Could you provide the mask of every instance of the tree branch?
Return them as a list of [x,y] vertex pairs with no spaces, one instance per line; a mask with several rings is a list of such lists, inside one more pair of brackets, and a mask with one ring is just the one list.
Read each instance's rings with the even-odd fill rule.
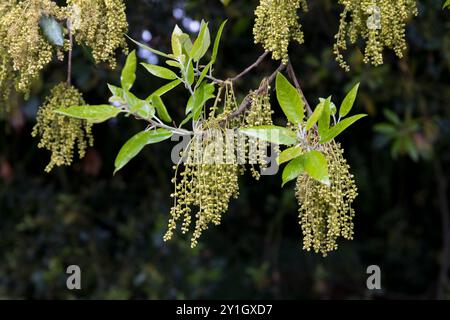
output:
[[262,55],[258,57],[258,58],[253,64],[249,66],[244,70],[240,73],[234,77],[228,79],[228,81],[234,82],[236,81],[248,73],[253,69],[259,65],[265,58],[269,53],[269,51],[265,51]]
[[71,29],[71,23],[69,19],[67,20],[67,24],[69,39],[70,45],[68,53],[68,57],[67,84],[70,85],[71,85],[72,70],[72,66],[73,42],[73,35]]
[[302,90],[298,79],[296,75],[290,60],[288,61],[287,68],[288,74],[291,79],[294,83],[294,85],[300,93],[305,104],[309,115],[312,115],[313,112]]
[[[232,119],[240,115],[241,114],[250,106],[251,102],[250,95],[247,95],[244,99],[240,105],[228,118],[228,120]],[[267,84],[269,84],[273,82],[278,72],[282,71],[287,66],[284,64],[280,64],[280,65],[267,79]],[[256,92],[257,94],[262,93],[265,88],[266,87],[260,87]]]

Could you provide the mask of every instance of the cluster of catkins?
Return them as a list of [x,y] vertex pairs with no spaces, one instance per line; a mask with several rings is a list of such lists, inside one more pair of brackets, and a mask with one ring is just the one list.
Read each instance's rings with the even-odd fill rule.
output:
[[81,44],[85,44],[92,49],[92,53],[96,63],[108,62],[113,69],[116,65],[115,52],[118,48],[123,48],[125,54],[127,46],[124,36],[128,29],[125,11],[125,5],[123,0],[68,0],[69,13],[71,28],[74,33],[76,41]]
[[[51,17],[57,20],[62,25],[69,26],[77,41],[92,48],[94,59],[98,62],[108,62],[114,67],[114,51],[120,47],[126,48],[124,34],[127,30],[127,23],[125,13],[125,6],[123,0],[69,0],[66,7],[60,7],[52,0],[1,0],[0,5],[0,87],[2,100],[6,101],[12,89],[27,95],[34,80],[39,76],[40,72],[47,64],[51,62],[55,52],[61,60],[63,56],[62,51],[69,49],[70,45],[68,41],[61,47],[50,43],[41,30],[40,24],[42,17]],[[67,28],[63,31],[68,34]]]
[[40,141],[37,147],[46,149],[51,152],[51,160],[44,171],[50,172],[54,166],[71,165],[74,151],[76,147],[80,158],[84,157],[86,148],[93,145],[93,137],[91,132],[92,124],[88,123],[85,120],[81,120],[60,115],[54,112],[57,109],[65,108],[73,106],[86,105],[80,92],[75,88],[65,83],[61,83],[54,87],[44,103],[40,108],[37,115],[37,122],[32,132],[33,137],[39,137]]
[[403,54],[407,47],[405,39],[405,32],[406,24],[412,15],[417,15],[416,0],[338,0],[344,7],[341,17],[339,30],[336,36],[336,43],[334,47],[334,52],[339,63],[345,70],[349,71],[349,65],[345,62],[341,51],[347,50],[347,40],[351,43],[355,43],[359,37],[366,41],[366,45],[364,55],[364,62],[380,66],[383,62],[383,52],[384,48],[389,48],[393,50],[399,58],[403,58]]
[[238,117],[233,117],[233,113],[238,107],[231,82],[226,84],[219,91],[215,103],[205,119],[199,121],[194,130],[194,135],[185,151],[181,153],[183,165],[174,166],[175,176],[172,181],[175,185],[175,190],[172,196],[174,200],[174,205],[171,210],[171,217],[168,224],[168,229],[164,237],[165,242],[171,239],[179,221],[182,220],[181,229],[182,234],[189,232],[193,220],[195,220],[195,225],[191,239],[191,246],[195,248],[201,235],[211,224],[218,226],[221,222],[222,216],[228,209],[230,200],[237,197],[239,193],[238,182],[238,177],[244,173],[246,163],[251,163],[252,174],[259,179],[259,174],[252,165],[258,164],[261,168],[266,165],[266,153],[267,143],[259,140],[248,140],[246,136],[238,134],[235,129],[240,127],[272,124],[269,96],[269,89],[267,85],[249,94],[250,106],[246,113]]
[[182,152],[183,170],[179,175],[181,180],[178,182],[178,171],[182,165],[175,166],[175,177],[171,180],[175,185],[175,190],[172,196],[174,200],[174,205],[171,210],[171,217],[168,224],[168,229],[164,237],[165,241],[170,240],[179,220],[183,220],[181,230],[183,234],[189,232],[193,217],[195,221],[195,226],[191,240],[191,247],[195,247],[202,233],[212,224],[217,225],[221,223],[222,214],[227,211],[231,199],[238,196],[238,177],[241,172],[234,153],[234,136],[230,133],[228,125],[222,125],[236,104],[232,87],[227,86],[224,96],[223,111],[217,116],[218,104],[221,100],[219,92],[214,106],[206,119],[200,120],[198,125],[194,130],[194,134],[186,150]]
[[63,10],[52,1],[48,0],[27,0],[23,1],[3,1],[0,10],[0,81],[0,86],[5,99],[13,86],[18,91],[25,94],[29,92],[30,85],[38,76],[41,70],[52,60],[54,48],[45,38],[42,33],[39,25],[41,17],[46,16],[52,16],[58,19],[63,19]]
[[253,31],[255,43],[261,43],[265,50],[272,52],[272,58],[276,60],[281,60],[286,64],[288,60],[288,47],[291,39],[301,44],[305,41],[297,13],[299,9],[306,11],[308,9],[306,0],[261,0],[259,5],[255,11],[255,23]]
[[313,250],[317,253],[322,253],[324,257],[330,252],[336,250],[338,246],[336,241],[340,237],[350,240],[353,238],[353,224],[354,210],[351,205],[357,195],[357,188],[353,176],[349,171],[350,168],[343,156],[343,149],[335,141],[323,145],[323,151],[328,162],[330,181],[330,185],[326,185],[315,180],[304,174],[300,175],[297,179],[296,186],[296,196],[299,203],[299,221],[303,235],[303,248],[308,251]]
[[[250,127],[266,125],[273,125],[272,117],[273,111],[270,104],[270,97],[269,93],[270,87],[265,79],[258,90],[250,92],[249,99],[251,100],[250,105],[244,116],[242,127]],[[260,180],[260,172],[268,166],[267,152],[270,145],[268,142],[255,138],[248,138],[247,145],[247,156],[245,160],[250,166],[250,170],[252,175],[256,180]],[[255,165],[259,166],[258,171],[255,167]]]

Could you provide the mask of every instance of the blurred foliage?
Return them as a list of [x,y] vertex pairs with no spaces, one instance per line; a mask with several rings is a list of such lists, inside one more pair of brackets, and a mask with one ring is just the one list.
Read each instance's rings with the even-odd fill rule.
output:
[[[178,237],[170,243],[163,243],[162,238],[171,204],[171,164],[169,158],[171,143],[149,147],[120,173],[112,177],[114,159],[120,147],[129,137],[143,128],[144,124],[123,119],[96,126],[94,132],[96,139],[95,147],[88,150],[86,158],[67,168],[45,175],[44,170],[49,155],[36,147],[37,141],[30,137],[38,106],[53,85],[65,78],[65,65],[56,61],[34,85],[30,100],[24,102],[18,95],[11,98],[15,107],[0,124],[0,298],[276,298],[434,298],[439,290],[446,290],[450,298],[450,288],[440,288],[438,276],[442,267],[443,215],[442,199],[450,199],[446,185],[450,176],[450,73],[450,11],[442,9],[442,0],[418,1],[419,14],[408,27],[407,38],[410,49],[403,60],[397,60],[392,52],[385,52],[385,65],[376,68],[362,64],[362,54],[356,47],[348,51],[351,73],[341,71],[332,54],[333,38],[338,26],[340,7],[332,0],[310,1],[309,13],[300,13],[305,35],[305,45],[291,47],[292,64],[300,76],[305,94],[312,103],[332,91],[339,102],[355,82],[361,82],[360,93],[355,105],[356,111],[370,114],[370,119],[342,136],[341,140],[361,194],[356,200],[355,241],[340,242],[340,250],[325,258],[301,250],[301,237],[293,188],[280,189],[278,178],[264,177],[256,186],[248,176],[240,180],[241,197],[233,202],[220,228],[209,229],[196,250],[189,249],[189,239]],[[145,35],[151,46],[164,50],[170,47],[170,35],[175,23],[195,27],[195,22],[205,18],[215,31],[224,19],[229,19],[216,66],[216,75],[222,78],[235,74],[254,61],[263,50],[253,44],[252,33],[253,13],[258,1],[174,0],[129,0],[127,11],[131,37],[138,39]],[[93,64],[89,53],[83,47],[74,51],[74,84],[83,91],[88,104],[102,103],[108,99],[107,83],[116,83],[120,73]],[[277,63],[268,61],[237,85],[241,95],[259,83],[260,78],[272,72]],[[78,264],[82,270],[82,291],[67,291],[65,268],[71,264]],[[366,266],[378,264],[382,271],[382,291],[375,292],[366,290]],[[135,91],[143,96],[162,84],[140,69]],[[166,100],[172,113],[182,118],[186,96],[181,89]],[[387,131],[386,123],[396,130],[392,137]],[[395,160],[385,145],[394,150]]]

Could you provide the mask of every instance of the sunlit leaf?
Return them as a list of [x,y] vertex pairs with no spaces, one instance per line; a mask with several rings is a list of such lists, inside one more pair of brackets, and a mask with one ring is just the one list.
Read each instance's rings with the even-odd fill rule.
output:
[[330,117],[332,109],[332,107],[331,96],[327,99],[323,99],[320,103],[324,105],[323,106],[322,114],[319,119],[318,124],[318,132],[320,137],[324,136],[329,129],[330,123]]
[[147,131],[143,131],[137,134],[127,141],[123,146],[119,152],[116,158],[115,163],[115,169],[114,174],[124,167],[128,162],[141,152],[146,145],[160,142],[170,138],[172,136],[172,132],[168,130],[164,129],[157,129],[155,130]]
[[312,178],[326,185],[330,185],[330,181],[328,171],[328,163],[324,155],[320,152],[316,150],[312,150],[302,156],[303,160],[304,169],[308,174]]
[[165,105],[160,96],[153,95],[152,100],[151,100],[153,105],[155,108],[158,115],[160,119],[168,123],[172,121],[172,119],[169,114]]
[[278,164],[282,164],[291,160],[301,155],[303,151],[301,147],[297,146],[295,146],[284,150],[284,151],[281,152],[277,158],[277,162]]
[[294,124],[298,124],[302,122],[304,117],[304,103],[298,90],[293,86],[289,82],[281,73],[278,73],[276,79],[276,92],[278,101],[284,113],[289,121]]
[[116,117],[121,111],[121,110],[110,105],[86,105],[84,106],[75,106],[67,108],[55,110],[55,113],[79,119],[87,120],[88,122],[95,123],[100,123],[112,118]]
[[151,101],[152,96],[157,95],[157,96],[161,96],[165,94],[176,87],[183,82],[179,79],[177,79],[161,87],[154,92],[145,100],[150,101]]
[[341,133],[355,122],[362,118],[368,116],[365,114],[360,114],[345,119],[336,124],[335,126],[330,128],[326,134],[320,139],[320,143],[325,143],[330,141],[340,134]]
[[288,182],[293,180],[295,179],[301,174],[305,171],[303,157],[297,157],[289,162],[284,169],[282,175],[282,187]]
[[224,28],[227,22],[227,20],[226,20],[222,22],[216,35],[216,37],[214,43],[211,59],[211,64],[214,64],[216,60],[220,43],[221,38],[223,31]]
[[238,131],[248,136],[258,138],[262,140],[277,144],[286,145],[292,145],[296,143],[296,133],[289,129],[283,127],[275,126],[256,126],[254,127],[241,129]]
[[341,118],[345,117],[351,110],[354,104],[358,91],[360,83],[357,83],[348,93],[344,99],[340,107],[339,114]]
[[155,76],[165,79],[169,80],[173,80],[177,78],[177,76],[174,72],[169,69],[159,66],[146,63],[141,63],[141,65],[145,67],[147,71]]
[[143,49],[150,52],[154,53],[154,54],[162,56],[166,58],[174,58],[174,56],[172,55],[167,54],[152,48],[133,39],[127,35],[126,35],[131,41]]
[[122,88],[125,90],[130,90],[132,87],[136,79],[136,70],[137,62],[136,53],[134,49],[128,56],[124,67],[122,70],[121,76],[121,80]]
[[199,34],[196,40],[195,40],[190,53],[190,57],[196,62],[197,62],[204,56],[208,49],[211,43],[210,34],[208,27],[208,23],[203,22],[202,20]]

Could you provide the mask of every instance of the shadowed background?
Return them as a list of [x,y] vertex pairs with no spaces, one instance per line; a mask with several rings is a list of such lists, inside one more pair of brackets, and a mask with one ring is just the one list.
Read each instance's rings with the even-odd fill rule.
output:
[[[15,100],[16,108],[0,122],[0,298],[118,298],[148,299],[181,298],[283,298],[287,299],[330,298],[450,298],[448,274],[450,236],[448,199],[450,128],[449,118],[450,86],[450,10],[441,10],[442,0],[419,1],[419,14],[407,28],[409,50],[403,60],[397,60],[392,52],[385,52],[385,65],[376,68],[362,64],[362,53],[354,47],[347,53],[352,69],[348,74],[339,68],[332,55],[332,47],[338,26],[340,9],[335,0],[310,1],[310,12],[301,16],[306,41],[304,45],[291,45],[291,59],[308,100],[315,105],[319,98],[333,94],[334,102],[340,102],[348,90],[359,80],[361,85],[354,112],[370,114],[339,138],[356,179],[360,194],[356,201],[355,241],[339,241],[339,250],[325,258],[302,250],[300,229],[293,183],[281,190],[281,175],[264,177],[256,184],[248,174],[240,179],[240,198],[233,201],[220,226],[205,231],[198,247],[192,251],[188,238],[177,234],[169,244],[162,241],[171,204],[172,176],[170,153],[174,143],[168,142],[148,147],[116,176],[112,176],[114,159],[121,146],[133,135],[145,127],[144,123],[125,118],[94,126],[95,144],[82,161],[75,161],[72,167],[55,169],[50,175],[43,172],[50,154],[37,148],[37,140],[30,137],[37,109],[51,87],[66,77],[66,65],[56,62],[45,71],[28,101]],[[228,19],[215,71],[217,77],[224,78],[234,75],[254,61],[263,51],[252,39],[253,11],[258,1],[232,0],[226,8],[219,0],[178,1],[149,0],[145,1],[126,1],[131,36],[163,51],[169,51],[171,31],[176,23],[194,34],[201,19],[209,20],[214,34],[222,20]],[[106,103],[109,95],[106,83],[118,84],[120,73],[93,64],[87,52],[78,47],[74,53],[74,84],[83,91],[86,101],[92,104]],[[236,88],[240,98],[274,70],[279,63],[268,60],[238,83]],[[182,118],[187,96],[185,91],[177,89],[164,99],[169,109],[178,121]],[[135,93],[143,98],[163,84],[140,68]],[[382,291],[369,291],[366,287],[366,267],[373,264],[379,265],[382,272]],[[82,271],[82,291],[66,290],[66,266],[78,264]],[[389,121],[396,129],[394,138],[374,131],[374,125]],[[140,59],[156,63],[155,56],[140,52]],[[283,118],[274,102],[276,123]],[[382,113],[386,109],[392,110],[397,116]]]

